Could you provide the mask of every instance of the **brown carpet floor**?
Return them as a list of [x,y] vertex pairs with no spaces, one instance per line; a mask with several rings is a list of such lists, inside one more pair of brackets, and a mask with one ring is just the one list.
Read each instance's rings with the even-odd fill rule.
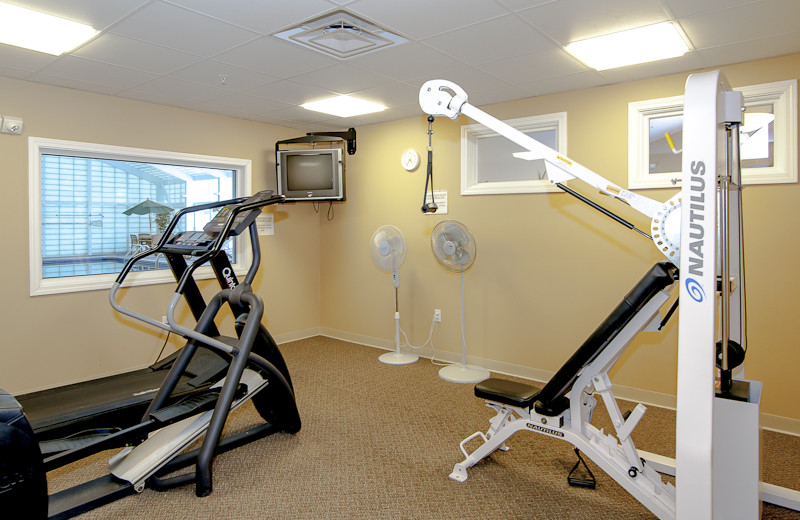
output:
[[[196,498],[192,486],[161,492],[149,490],[85,514],[80,519],[351,519],[573,519],[614,520],[654,518],[648,511],[590,461],[598,486],[593,490],[569,487],[566,478],[576,459],[570,444],[534,433],[520,433],[509,441],[510,452],[497,452],[470,470],[467,482],[459,483],[447,478],[454,464],[462,460],[458,442],[477,430],[485,431],[493,412],[473,396],[472,386],[447,383],[437,376],[438,368],[425,359],[406,366],[386,366],[377,361],[379,350],[321,336],[281,345],[294,382],[303,426],[297,435],[277,434],[217,457],[214,467],[214,492],[210,497]],[[764,431],[762,438],[763,481],[800,490],[800,438]],[[651,406],[633,434],[638,448],[674,457],[674,412]],[[51,492],[104,473],[107,453],[50,473]],[[256,411],[248,403],[230,417],[228,431],[235,431],[260,423]],[[799,512],[764,503],[762,519],[800,519]],[[610,425],[599,399],[594,424]]]

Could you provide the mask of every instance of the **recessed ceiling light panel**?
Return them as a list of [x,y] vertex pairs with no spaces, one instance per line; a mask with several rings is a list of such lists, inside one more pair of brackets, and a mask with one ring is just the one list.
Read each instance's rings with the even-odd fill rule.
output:
[[568,52],[587,65],[597,70],[604,70],[676,57],[681,56],[689,50],[688,46],[674,25],[670,21],[570,43],[565,48]]
[[4,3],[0,3],[0,43],[24,48],[57,56],[73,49],[92,38],[99,32],[90,26],[17,6]]
[[285,40],[340,59],[345,59],[408,42],[405,38],[364,20],[344,10],[340,10],[302,23],[273,35]]
[[341,117],[350,117],[383,111],[387,106],[346,95],[334,96],[336,97],[327,98],[301,105],[305,109],[319,112]]

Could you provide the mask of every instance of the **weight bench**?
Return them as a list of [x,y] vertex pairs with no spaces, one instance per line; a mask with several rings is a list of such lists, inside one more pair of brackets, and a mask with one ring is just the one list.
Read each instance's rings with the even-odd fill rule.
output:
[[[659,518],[675,518],[675,487],[661,480],[661,476],[641,459],[630,436],[647,409],[639,403],[629,415],[623,416],[613,394],[608,372],[619,359],[633,338],[641,331],[651,331],[660,329],[659,309],[669,298],[670,289],[677,278],[677,268],[665,260],[654,265],[612,312],[556,373],[541,390],[526,384],[495,378],[491,378],[475,385],[475,395],[498,413],[491,420],[487,433],[477,432],[460,442],[460,449],[466,458],[455,466],[449,478],[462,482],[467,479],[467,469],[497,450],[506,451],[505,441],[519,431],[532,431],[567,441],[581,451]],[[598,429],[591,424],[593,410],[596,404],[594,393],[600,394],[611,418],[617,437]],[[480,436],[484,443],[471,453],[467,452],[465,445]]]

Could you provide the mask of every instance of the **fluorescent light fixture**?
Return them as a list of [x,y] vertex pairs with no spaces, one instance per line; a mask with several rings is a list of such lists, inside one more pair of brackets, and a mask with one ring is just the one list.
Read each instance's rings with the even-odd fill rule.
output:
[[570,43],[564,48],[571,54],[587,65],[597,70],[603,70],[666,59],[681,56],[690,50],[674,25],[670,21],[588,39]]
[[341,117],[348,117],[378,112],[385,110],[387,106],[345,95],[337,96],[303,104],[301,106],[305,109],[324,113]]
[[11,45],[58,56],[74,48],[95,36],[99,32],[90,26],[28,9],[0,2],[0,43]]

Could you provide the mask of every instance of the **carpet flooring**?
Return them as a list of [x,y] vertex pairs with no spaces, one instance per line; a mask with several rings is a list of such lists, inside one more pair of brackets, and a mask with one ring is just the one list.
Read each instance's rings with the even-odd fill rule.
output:
[[[163,492],[148,490],[80,516],[81,520],[212,519],[421,519],[573,519],[618,520],[655,518],[650,512],[589,460],[598,485],[594,490],[570,487],[566,478],[576,459],[570,444],[535,433],[521,433],[509,439],[509,452],[496,452],[470,470],[467,482],[459,483],[447,478],[454,464],[463,459],[458,442],[477,430],[485,431],[493,412],[474,396],[472,386],[445,382],[437,376],[438,367],[423,358],[411,365],[391,366],[378,363],[379,350],[325,337],[316,337],[281,345],[293,380],[303,425],[297,435],[277,434],[216,457],[214,468],[214,493],[206,498],[197,498],[191,485]],[[800,490],[800,438],[764,431],[762,437],[762,481]],[[639,449],[674,457],[674,412],[651,406],[632,436]],[[51,493],[105,473],[109,454],[103,453],[49,474]],[[232,414],[226,432],[239,430],[261,423],[255,410],[249,403]],[[764,503],[761,519],[800,519],[799,512]],[[596,409],[594,425],[610,427],[601,400]],[[634,406],[621,402],[623,411]]]

